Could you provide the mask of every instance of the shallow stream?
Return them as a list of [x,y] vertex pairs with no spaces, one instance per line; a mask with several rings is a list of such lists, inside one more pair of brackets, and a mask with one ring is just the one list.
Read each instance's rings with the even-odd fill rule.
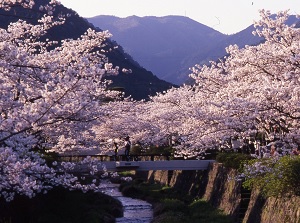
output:
[[117,199],[122,203],[124,214],[124,216],[116,219],[116,223],[150,223],[153,218],[153,214],[152,205],[145,201],[137,199],[133,199],[128,197],[124,197],[118,188],[119,188],[119,184],[113,184],[108,181],[102,183],[103,187],[102,192]]

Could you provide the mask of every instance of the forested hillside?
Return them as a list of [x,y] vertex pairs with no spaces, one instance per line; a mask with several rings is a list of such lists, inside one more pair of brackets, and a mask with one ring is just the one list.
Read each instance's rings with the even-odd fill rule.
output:
[[[132,70],[132,73],[125,74],[121,72],[118,76],[108,77],[106,78],[113,80],[113,84],[110,87],[124,90],[127,96],[131,95],[135,99],[139,100],[148,98],[148,95],[155,95],[156,92],[161,92],[168,89],[174,85],[160,79],[151,72],[143,68],[129,55],[124,52],[122,47],[113,41],[109,41],[109,47],[116,48],[108,54],[109,61],[113,63],[114,66],[119,66],[121,71],[124,67],[128,70]],[[96,29],[95,27],[83,18],[77,15],[77,13],[61,5],[56,8],[53,16],[67,15],[65,24],[51,28],[45,37],[51,40],[61,41],[61,40],[70,38],[72,39],[76,39],[82,35],[89,28]],[[48,0],[38,0],[33,10],[25,9],[16,5],[11,11],[0,10],[0,28],[7,28],[8,24],[17,20],[20,19],[28,21],[35,24],[38,17],[39,19],[43,14],[37,7],[38,5],[45,4]]]

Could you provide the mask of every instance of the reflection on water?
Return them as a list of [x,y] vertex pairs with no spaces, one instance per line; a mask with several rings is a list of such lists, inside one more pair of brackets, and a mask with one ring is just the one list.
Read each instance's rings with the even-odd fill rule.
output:
[[103,184],[103,188],[102,192],[117,199],[122,203],[124,212],[124,216],[121,218],[117,218],[116,221],[118,223],[150,223],[153,218],[153,214],[152,205],[142,200],[129,198],[130,197],[124,197],[118,188],[120,186],[117,184],[113,184],[107,181],[106,180]]

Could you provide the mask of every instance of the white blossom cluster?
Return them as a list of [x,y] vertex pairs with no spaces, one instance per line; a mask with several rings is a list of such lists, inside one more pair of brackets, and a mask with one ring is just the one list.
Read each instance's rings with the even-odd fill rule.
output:
[[264,160],[255,162],[253,165],[248,165],[244,166],[244,173],[242,176],[247,178],[251,178],[256,177],[263,176],[267,173],[271,173],[274,171],[272,167],[273,166],[274,166],[278,159],[267,159],[269,160]]
[[0,0],[0,8],[2,8],[6,10],[10,10],[11,8],[12,7],[16,5],[21,5],[23,7],[28,8],[32,8],[35,3],[34,4],[34,0]]

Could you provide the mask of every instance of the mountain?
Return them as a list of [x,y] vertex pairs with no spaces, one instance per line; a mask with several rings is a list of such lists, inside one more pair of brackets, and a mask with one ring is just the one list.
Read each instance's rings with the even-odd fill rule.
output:
[[[139,100],[143,99],[147,99],[149,95],[154,95],[158,92],[164,91],[176,85],[172,84],[160,79],[151,72],[142,67],[135,61],[134,61],[130,55],[124,52],[123,48],[114,41],[108,40],[107,42],[110,48],[117,46],[118,48],[112,51],[107,55],[109,59],[115,66],[119,66],[121,71],[124,68],[133,70],[131,74],[127,74],[121,73],[117,76],[107,78],[113,80],[112,88],[124,89],[125,95],[127,96],[131,95],[133,99]],[[82,35],[88,28],[96,29],[100,31],[100,28],[96,27],[83,18],[79,16],[76,12],[61,5],[59,5],[55,11],[54,16],[58,16],[59,14],[68,15],[65,24],[50,29],[45,38],[58,41],[69,38],[76,39]],[[35,0],[36,4],[32,10],[16,6],[9,11],[0,10],[0,28],[6,28],[10,23],[20,19],[28,21],[32,23],[36,23],[37,19],[41,17],[42,15],[38,8],[40,4],[46,4],[50,0]]]
[[[180,16],[174,16],[156,17],[150,16],[142,17],[132,16],[125,18],[120,18],[112,16],[101,16],[103,15],[86,19],[94,25],[110,31],[113,35],[113,39],[123,46],[124,50],[131,55],[142,66],[151,71],[160,78],[169,82],[179,85],[189,82],[188,74],[190,74],[189,68],[193,67],[196,64],[204,65],[211,61],[215,61],[226,56],[225,48],[230,45],[236,44],[240,47],[247,45],[258,45],[263,39],[251,33],[255,30],[253,25],[233,35],[226,35],[186,17]],[[295,23],[297,17],[293,16],[286,22],[290,24]]]
[[161,79],[177,84],[181,84],[185,78],[181,76],[182,67],[186,66],[185,61],[189,59],[195,52],[208,49],[216,45],[214,44],[227,36],[213,29],[199,23],[186,17],[178,16],[152,17],[154,16],[142,17],[132,16],[125,18],[120,18],[112,16],[97,16],[92,18],[86,18],[89,22],[98,27],[109,30],[113,35],[112,39],[116,40],[119,44],[123,46],[124,50],[128,53],[144,67],[151,71]]

